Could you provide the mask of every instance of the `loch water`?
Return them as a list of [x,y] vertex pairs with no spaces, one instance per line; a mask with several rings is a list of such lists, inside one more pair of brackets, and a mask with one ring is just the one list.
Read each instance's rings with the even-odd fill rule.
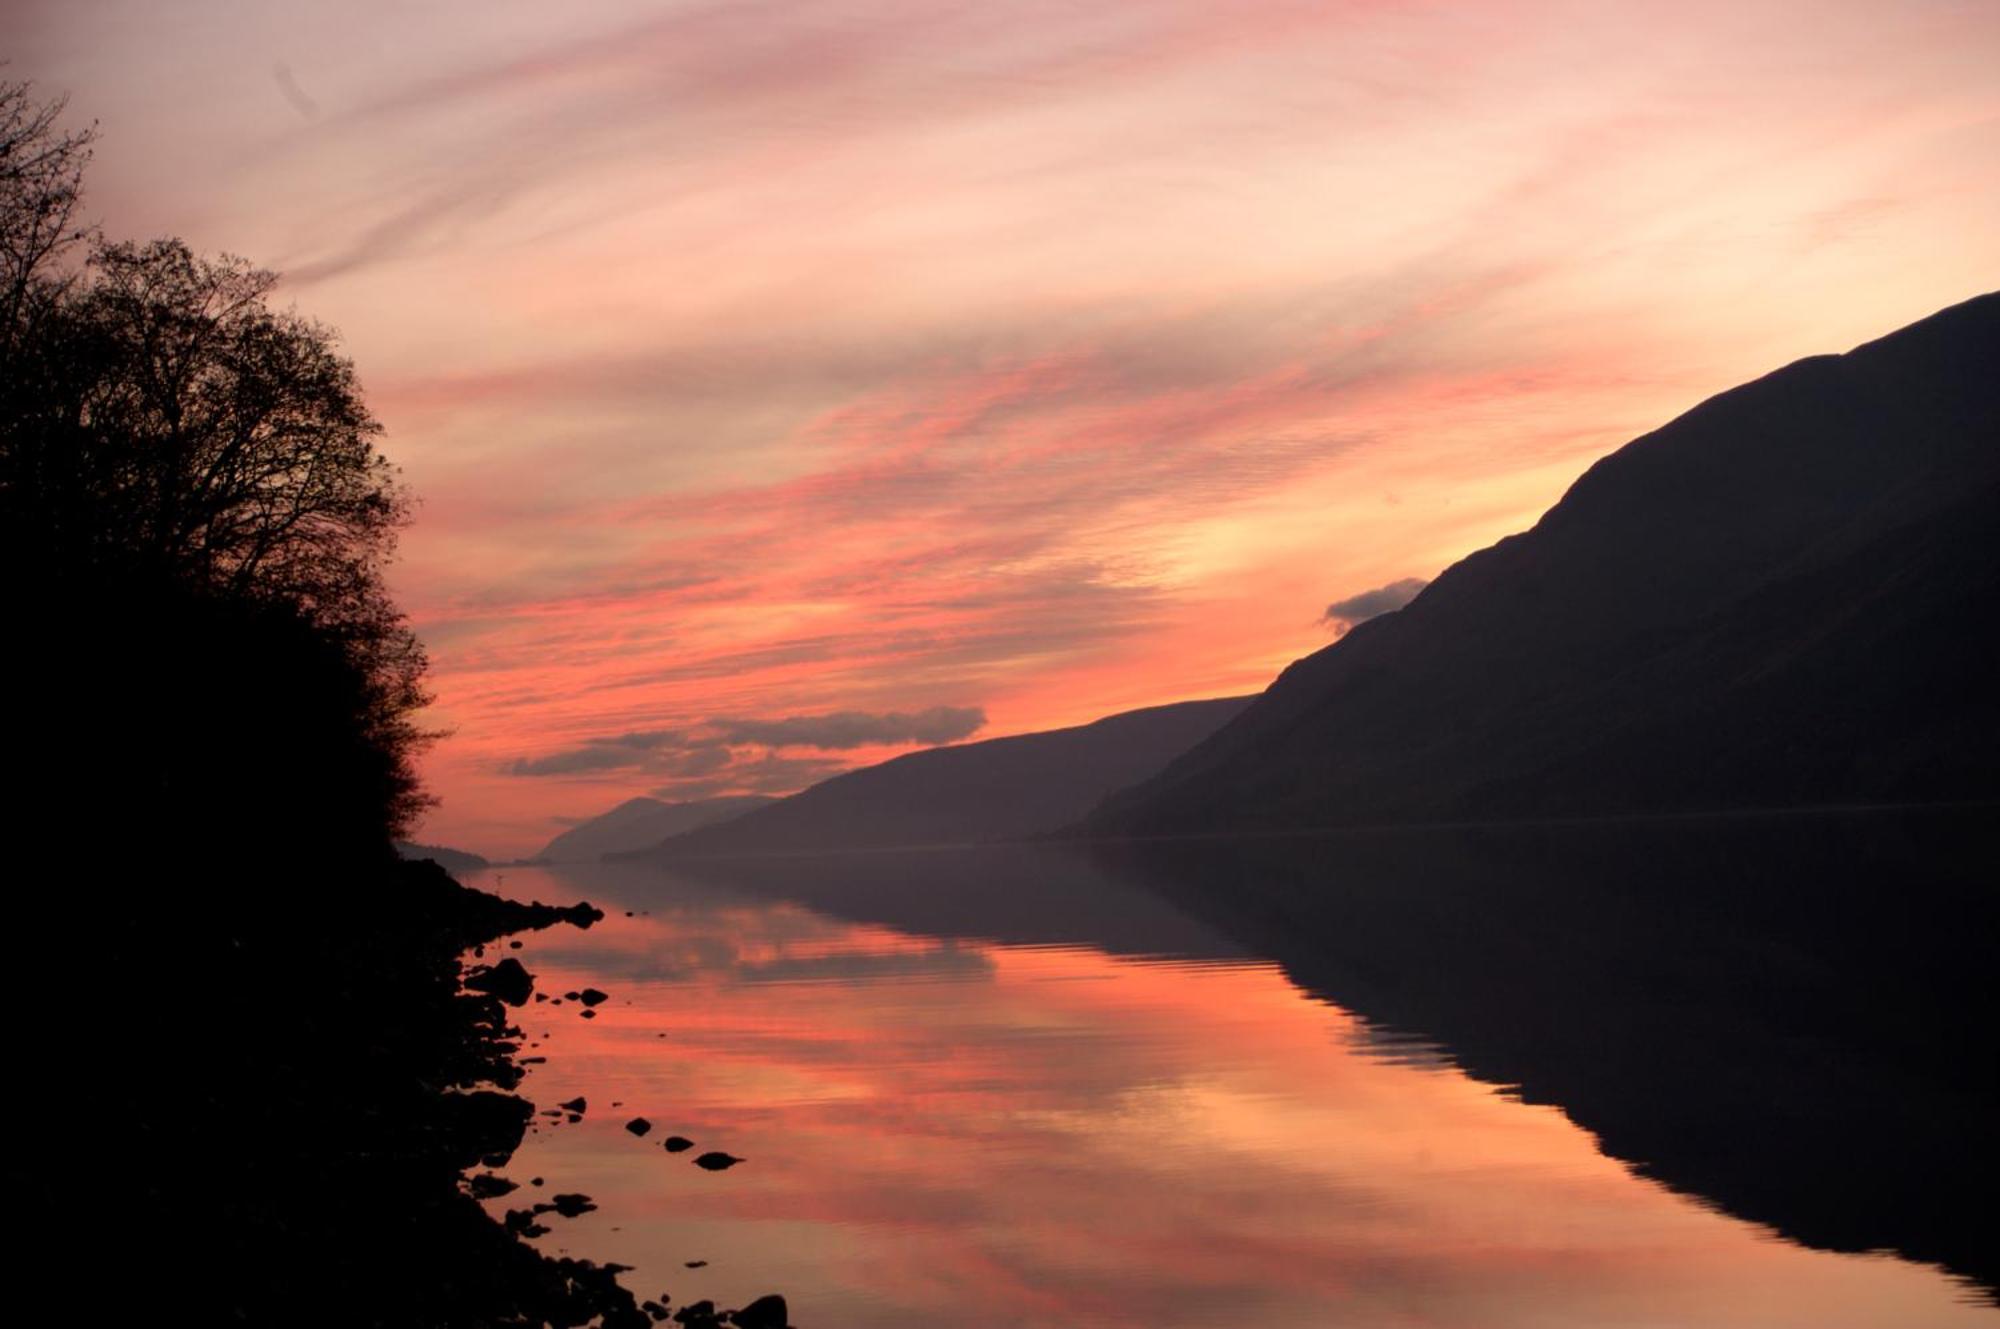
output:
[[[1993,1038],[1969,1013],[1992,994],[1994,860],[1984,817],[1874,817],[1294,837],[1095,847],[989,847],[708,862],[495,868],[469,880],[514,898],[593,901],[608,914],[596,928],[531,934],[518,951],[544,997],[519,1013],[533,1063],[522,1091],[544,1109],[583,1096],[582,1120],[544,1114],[505,1171],[523,1187],[492,1208],[581,1191],[597,1208],[550,1224],[544,1248],[626,1265],[636,1293],[736,1305],[778,1290],[800,1326],[1186,1326],[1244,1322],[1355,1326],[1999,1326],[1983,1212],[1993,1177]],[[743,1160],[716,1172],[692,1164],[711,1149]],[[594,1008],[562,997],[594,986],[608,996]]]

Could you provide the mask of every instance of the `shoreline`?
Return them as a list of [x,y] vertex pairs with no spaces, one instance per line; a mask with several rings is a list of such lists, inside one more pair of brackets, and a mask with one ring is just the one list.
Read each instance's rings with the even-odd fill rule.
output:
[[377,861],[301,871],[283,894],[238,862],[217,862],[205,894],[138,891],[116,878],[85,880],[115,888],[83,905],[45,897],[29,905],[31,935],[42,944],[21,963],[28,988],[57,1000],[25,1034],[24,1060],[55,1098],[16,1168],[30,1221],[17,1224],[22,1263],[76,1309],[115,1319],[169,1309],[221,1324],[407,1327],[581,1325],[636,1329],[653,1323],[611,1265],[544,1254],[488,1213],[467,1177],[505,1165],[524,1137],[534,1106],[521,1096],[520,1036],[501,997],[462,986],[466,958],[520,931],[594,924],[603,914],[589,905],[517,904],[460,884],[431,862]]

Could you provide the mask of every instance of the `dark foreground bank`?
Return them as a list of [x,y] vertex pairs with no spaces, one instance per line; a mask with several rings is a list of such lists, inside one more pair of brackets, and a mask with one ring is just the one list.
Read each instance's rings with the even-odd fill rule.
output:
[[[649,1325],[669,1313],[618,1284],[617,1267],[546,1255],[488,1214],[474,1193],[506,1193],[496,1175],[522,1140],[534,1106],[518,1095],[520,1039],[502,999],[526,975],[474,964],[461,987],[461,957],[476,947],[501,962],[508,933],[557,926],[587,927],[601,915],[589,906],[520,905],[462,887],[431,863],[383,862],[372,879],[308,915],[296,907],[267,911],[184,892],[112,900],[71,899],[62,910],[38,909],[29,964],[47,1006],[32,1024],[33,1111],[22,1124],[16,1245],[35,1286],[99,1323],[188,1315],[211,1323],[405,1326]],[[550,1199],[517,1178],[523,1210]],[[676,1315],[682,1324],[722,1323],[699,1308]]]

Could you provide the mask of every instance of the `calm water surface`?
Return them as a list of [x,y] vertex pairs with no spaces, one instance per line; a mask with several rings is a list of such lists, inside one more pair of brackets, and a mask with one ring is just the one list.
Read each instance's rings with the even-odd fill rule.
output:
[[[522,1024],[540,1056],[523,1090],[542,1107],[582,1094],[591,1106],[581,1124],[542,1121],[506,1173],[594,1197],[598,1211],[553,1225],[544,1247],[628,1265],[634,1291],[737,1306],[766,1291],[785,1292],[801,1326],[1211,1325],[1220,1321],[1352,1326],[1995,1326],[2000,1314],[1942,1271],[1893,1257],[1811,1251],[1633,1174],[1554,1107],[1530,1105],[1456,1070],[1448,1056],[1299,991],[1282,971],[1154,898],[1097,899],[1065,921],[1062,892],[979,884],[983,910],[894,910],[871,896],[867,868],[851,860],[794,894],[624,865],[490,871],[474,881],[516,898],[591,899],[610,913],[596,929],[532,934],[520,954],[550,995],[595,985],[612,995],[589,1021],[574,1002],[527,1006]],[[707,1148],[747,1160],[719,1174],[690,1165]],[[940,867],[930,909],[963,882]],[[676,1132],[698,1148],[674,1157],[658,1143]],[[636,1114],[655,1123],[645,1140],[622,1128]],[[925,927],[860,921],[909,914]]]

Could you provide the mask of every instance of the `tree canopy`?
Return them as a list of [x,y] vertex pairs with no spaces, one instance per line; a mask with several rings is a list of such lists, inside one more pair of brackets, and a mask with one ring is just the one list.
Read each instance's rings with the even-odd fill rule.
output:
[[36,102],[27,83],[0,82],[0,302],[7,342],[0,345],[0,357],[13,348],[13,335],[21,330],[22,302],[34,285],[49,281],[49,268],[68,249],[85,239],[89,232],[76,221],[82,194],[82,175],[96,131],[64,131],[57,126],[65,106],[64,99]]
[[343,661],[355,680],[353,725],[386,765],[385,825],[401,832],[424,802],[410,762],[426,737],[413,718],[424,703],[424,652],[384,587],[383,572],[410,514],[410,499],[378,444],[382,432],[331,329],[270,302],[279,278],[236,257],[204,257],[176,238],[113,244],[79,222],[82,173],[95,132],[60,129],[61,100],[39,103],[26,83],[0,83],[0,445],[0,543],[16,584],[32,579],[46,602],[138,585],[161,586],[297,621]]

